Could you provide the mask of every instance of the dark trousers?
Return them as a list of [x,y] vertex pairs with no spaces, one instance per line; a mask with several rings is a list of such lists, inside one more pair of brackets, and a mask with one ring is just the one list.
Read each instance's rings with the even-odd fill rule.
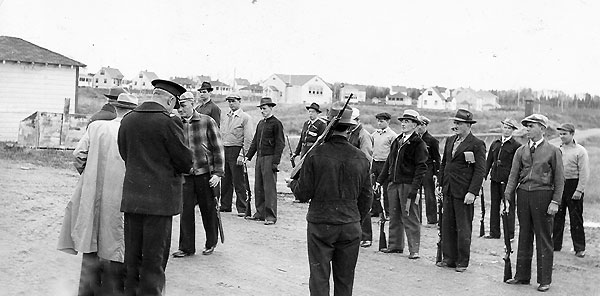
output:
[[518,188],[517,193],[517,215],[519,220],[520,228],[518,241],[517,262],[514,279],[529,281],[531,278],[531,263],[533,255],[533,242],[534,234],[536,239],[537,277],[538,284],[550,284],[552,280],[553,256],[552,232],[553,222],[553,216],[546,213],[552,197],[553,191],[546,190],[542,191],[526,191]]
[[[373,179],[371,184],[374,184],[380,174],[385,163],[385,161],[373,161],[372,164],[371,171]],[[380,215],[382,208],[380,200],[381,197],[379,192],[374,192],[373,201],[371,211],[373,214]],[[386,179],[381,185],[381,190],[383,190],[383,202],[386,213],[389,213],[389,202],[387,188],[389,183]]]
[[124,213],[125,262],[126,270],[125,289],[125,295],[131,296],[138,295],[162,295],[165,285],[165,271],[170,252],[172,216],[143,215],[143,214]]
[[[490,237],[501,238],[500,221],[500,214],[502,210],[502,199],[504,195],[504,192],[506,185],[502,183],[494,181],[491,181],[490,186],[490,195],[491,199],[490,212]],[[514,238],[515,226],[515,203],[514,199],[508,201],[508,233],[510,239]]]
[[570,230],[575,252],[584,251],[586,247],[585,244],[585,235],[583,223],[583,192],[580,200],[573,200],[572,197],[578,185],[578,179],[567,179],[565,182],[561,205],[558,212],[555,214],[553,230],[553,242],[555,251],[560,251],[562,248],[565,219],[567,208],[569,212]]
[[330,288],[329,283],[331,271],[333,269],[334,296],[347,296],[352,295],[353,284],[356,264],[359,252],[360,234],[361,231],[359,222],[338,225],[324,224],[315,224],[309,222],[307,226],[307,239],[310,274],[309,283],[310,295],[316,296],[329,295]]
[[420,208],[418,204],[411,200],[407,211],[407,206],[408,196],[411,190],[412,184],[408,184],[390,183],[388,187],[390,207],[389,237],[388,241],[389,245],[388,249],[395,250],[403,250],[404,246],[404,234],[406,234],[409,250],[412,253],[418,253],[420,246],[420,221],[418,215]]
[[243,165],[238,165],[236,162],[242,147],[232,146],[225,146],[225,170],[223,179],[221,181],[221,211],[232,211],[232,206],[233,192],[235,187],[236,199],[236,208],[238,213],[245,213],[247,202],[247,195],[244,176]]
[[83,253],[79,287],[78,296],[90,296],[105,295],[109,296],[116,295],[122,295],[124,291],[125,268],[123,263],[101,259],[97,255],[97,253]]
[[179,250],[189,253],[195,253],[195,205],[198,204],[200,211],[206,236],[205,248],[211,248],[217,244],[218,234],[218,227],[216,207],[216,202],[211,188],[209,184],[210,174],[206,174],[191,176],[186,176],[183,186],[183,208],[180,220],[180,227]]
[[255,171],[255,202],[256,212],[254,216],[255,218],[262,219],[277,222],[277,192],[276,187],[277,177],[277,173],[273,171],[272,167],[273,161],[273,155],[268,155],[266,156],[258,156],[256,160]]
[[464,198],[455,198],[444,194],[443,207],[442,235],[443,247],[443,260],[450,266],[465,267],[469,266],[473,215],[474,215],[474,204],[464,204]]
[[433,164],[428,165],[427,171],[422,180],[422,185],[424,189],[425,201],[426,212],[427,224],[436,224],[438,219],[437,218],[437,200],[435,194],[435,186],[433,178],[434,176],[434,171]]

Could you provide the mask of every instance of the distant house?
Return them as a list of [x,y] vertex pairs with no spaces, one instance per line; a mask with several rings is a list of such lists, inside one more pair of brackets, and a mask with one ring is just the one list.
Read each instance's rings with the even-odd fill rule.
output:
[[171,81],[175,82],[179,84],[185,88],[190,91],[196,89],[196,82],[189,78],[177,77],[173,77],[175,78],[171,78]]
[[398,93],[391,94],[387,96],[385,100],[386,104],[391,105],[401,105],[408,106],[412,105],[412,98],[410,97],[405,93],[401,92],[396,92]]
[[87,65],[19,38],[4,36],[0,36],[0,141],[17,141],[20,121],[38,111],[62,113],[65,107],[65,99],[69,99],[69,112],[74,113],[77,102],[77,89],[80,69]]
[[151,72],[146,70],[144,71],[140,71],[137,76],[136,76],[132,79],[132,83],[131,87],[132,89],[141,90],[149,90],[154,88],[151,83],[154,80],[160,78],[153,72]]
[[196,75],[198,76],[194,76],[192,79],[195,83],[196,85],[192,88],[196,89],[200,88],[202,83],[203,82],[207,81],[211,81],[212,80],[210,76],[206,75]]
[[456,103],[457,108],[464,108],[473,111],[485,111],[499,108],[501,107],[498,101],[498,97],[490,92],[481,90],[480,91],[476,91],[470,88],[458,88],[453,92],[453,96]]
[[93,84],[94,74],[90,73],[82,73],[80,72],[78,76],[78,86],[81,87],[93,87]]
[[241,78],[235,78],[234,80],[233,91],[239,92],[241,89],[247,87],[251,85],[251,84],[247,79]]
[[306,105],[315,102],[321,104],[325,104],[331,102],[332,96],[332,90],[329,85],[318,76],[316,75],[300,75],[278,74],[273,74],[261,83],[263,89],[272,86],[281,92],[281,98],[276,102],[285,103],[301,103]]
[[110,88],[114,87],[121,86],[123,77],[124,78],[123,74],[119,70],[119,69],[107,67],[103,67],[94,75],[94,79],[92,83],[94,88]]
[[401,94],[408,95],[408,88],[404,86],[392,86],[394,85],[390,86],[390,94],[396,94],[400,93]]
[[253,84],[246,87],[240,89],[239,92],[240,96],[248,98],[263,97],[264,88],[261,85],[257,84]]
[[348,84],[344,83],[344,88],[343,86],[340,90],[340,98],[343,98],[344,102],[347,100],[351,93],[353,96],[351,100],[351,103],[366,102],[366,86],[364,85]]
[[417,108],[427,109],[446,110],[451,110],[447,103],[449,101],[451,101],[450,96],[448,96],[448,92],[446,88],[436,87],[429,87],[423,91],[417,100]]
[[275,86],[269,86],[263,89],[263,96],[272,98],[275,101],[280,101],[282,94]]
[[212,87],[213,87],[213,94],[222,95],[226,95],[230,94],[232,90],[230,86],[218,80],[214,81],[212,81],[210,82]]

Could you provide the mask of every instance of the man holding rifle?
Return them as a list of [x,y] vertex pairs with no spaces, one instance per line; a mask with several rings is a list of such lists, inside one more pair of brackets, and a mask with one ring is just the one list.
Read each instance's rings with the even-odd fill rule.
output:
[[232,212],[232,203],[234,188],[236,195],[236,209],[239,217],[244,217],[248,206],[247,201],[247,195],[245,185],[243,163],[245,152],[248,151],[252,140],[253,127],[251,117],[240,108],[241,98],[238,94],[231,94],[225,98],[229,105],[230,110],[225,116],[221,130],[225,154],[225,168],[224,175],[221,186],[221,206],[220,210],[223,212]]
[[310,201],[307,217],[307,233],[310,274],[309,285],[310,295],[329,295],[329,282],[331,270],[333,269],[334,295],[352,295],[355,268],[359,252],[359,245],[361,238],[361,229],[360,222],[368,215],[371,204],[372,192],[369,170],[369,162],[366,155],[347,141],[348,133],[356,123],[351,118],[352,111],[339,106],[333,106],[329,116],[331,128],[322,145],[316,146],[306,155],[296,181],[290,183],[291,190],[304,201]]
[[182,118],[185,143],[193,152],[193,173],[185,175],[185,182],[183,186],[183,209],[181,214],[180,229],[179,250],[172,255],[176,258],[185,257],[195,254],[195,205],[198,204],[201,214],[206,236],[205,248],[202,252],[203,256],[212,254],[216,246],[218,237],[218,223],[217,202],[213,189],[218,186],[221,178],[224,174],[224,148],[217,124],[210,116],[201,114],[194,110],[194,96],[190,91],[181,95],[179,112]]

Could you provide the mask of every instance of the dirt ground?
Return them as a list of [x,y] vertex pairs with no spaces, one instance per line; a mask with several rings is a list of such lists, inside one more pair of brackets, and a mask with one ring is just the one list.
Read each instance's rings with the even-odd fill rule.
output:
[[[167,295],[308,295],[308,267],[305,234],[307,204],[292,204],[292,197],[282,181],[286,173],[281,172],[279,188],[279,220],[273,227],[245,220],[232,213],[224,213],[222,217],[225,233],[225,243],[218,245],[213,256],[198,255],[182,259],[170,258],[167,270]],[[1,295],[76,295],[81,256],[68,255],[55,249],[65,207],[79,178],[75,170],[49,168],[11,160],[0,160],[0,269]],[[535,295],[537,285],[515,287],[503,283],[503,242],[499,240],[488,240],[478,237],[479,221],[476,213],[472,247],[471,264],[465,273],[457,273],[450,269],[442,269],[435,266],[437,228],[422,227],[421,260],[408,260],[406,254],[385,254],[377,252],[378,234],[378,218],[373,218],[374,244],[371,248],[361,248],[355,276],[354,295],[497,295],[508,294]],[[569,231],[565,231],[565,243],[563,251],[555,254],[553,285],[548,295],[599,295],[600,281],[600,228],[586,228],[588,254],[583,260],[572,255]],[[586,220],[598,222],[599,203],[586,207]],[[179,218],[175,216],[171,251],[177,250]],[[197,247],[202,248],[204,235],[198,216]],[[512,255],[513,267],[517,257]],[[535,282],[535,269],[532,282]]]

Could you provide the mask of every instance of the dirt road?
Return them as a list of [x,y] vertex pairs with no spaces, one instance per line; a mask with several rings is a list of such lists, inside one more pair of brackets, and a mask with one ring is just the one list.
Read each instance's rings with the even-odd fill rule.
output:
[[[167,295],[308,295],[308,269],[305,234],[307,204],[292,204],[292,198],[283,184],[279,184],[279,220],[274,227],[244,220],[231,213],[222,214],[225,231],[225,244],[219,244],[212,256],[198,255],[183,259],[170,259],[167,270]],[[62,220],[64,208],[73,192],[78,176],[74,170],[56,169],[31,165],[24,162],[0,160],[0,280],[2,287],[0,295],[76,295],[81,257],[66,254],[56,250],[56,243]],[[502,283],[503,260],[503,242],[499,240],[486,240],[473,235],[471,265],[465,273],[458,273],[450,269],[442,269],[435,266],[437,232],[435,228],[422,227],[421,260],[408,260],[406,254],[385,254],[377,252],[378,230],[377,219],[373,218],[375,246],[360,250],[353,295],[494,295],[537,295],[536,285],[515,287]],[[600,228],[587,228],[586,232],[588,245],[588,255],[583,259],[577,258],[568,250],[572,247],[567,229],[563,252],[555,253],[554,278],[550,295],[600,295]],[[598,203],[586,208],[586,220],[598,222]],[[173,226],[172,252],[177,248],[179,220],[176,216]],[[201,227],[197,227],[197,247],[202,248],[204,235]],[[476,216],[473,229],[478,230],[479,222]],[[513,265],[517,257],[513,254]],[[532,282],[535,282],[535,269]]]

